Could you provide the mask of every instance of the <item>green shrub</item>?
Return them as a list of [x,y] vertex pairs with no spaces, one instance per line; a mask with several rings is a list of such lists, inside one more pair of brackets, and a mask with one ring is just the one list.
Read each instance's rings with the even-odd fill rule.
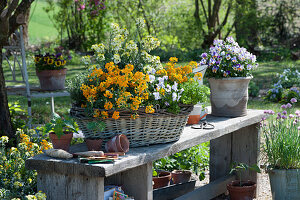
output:
[[[9,141],[8,137],[4,136],[0,137],[0,195],[0,199],[7,199],[16,198],[27,199],[31,197],[26,195],[36,195],[41,196],[40,194],[36,194],[37,190],[37,181],[36,183],[37,172],[32,170],[27,170],[25,167],[25,160],[35,155],[42,153],[42,151],[53,147],[50,142],[49,144],[43,137],[33,137],[38,133],[34,130],[22,130],[18,129],[17,134],[18,142],[16,147],[7,148],[6,145]],[[45,199],[44,197],[39,199]]]

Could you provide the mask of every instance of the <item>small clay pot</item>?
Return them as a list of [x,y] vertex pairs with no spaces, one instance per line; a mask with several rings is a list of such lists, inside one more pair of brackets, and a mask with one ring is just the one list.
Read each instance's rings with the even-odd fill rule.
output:
[[129,151],[129,141],[125,135],[121,134],[115,136],[105,144],[105,148],[107,152],[125,152],[125,153]]
[[172,172],[172,179],[174,184],[185,183],[189,181],[190,181],[191,175],[192,174],[191,171],[187,170],[175,170],[173,171]]
[[88,151],[100,151],[101,149],[103,140],[101,139],[85,139],[86,145],[87,145]]
[[242,186],[240,186],[240,181],[236,180],[237,181],[232,181],[231,183],[227,184],[227,188],[229,192],[231,200],[240,200],[244,199],[251,200],[255,197],[254,196],[256,188],[256,183],[252,181],[248,181],[242,182]]
[[59,138],[58,137],[55,133],[51,132],[50,134],[49,132],[49,138],[51,139],[53,146],[54,149],[62,149],[66,151],[69,151],[70,144],[73,136],[73,133],[66,133]]
[[200,120],[200,115],[189,115],[187,123],[189,125],[198,124]]
[[157,173],[159,174],[158,177],[153,177],[152,179],[154,183],[153,188],[154,189],[160,188],[163,187],[168,186],[171,179],[171,173],[169,172],[164,171]]

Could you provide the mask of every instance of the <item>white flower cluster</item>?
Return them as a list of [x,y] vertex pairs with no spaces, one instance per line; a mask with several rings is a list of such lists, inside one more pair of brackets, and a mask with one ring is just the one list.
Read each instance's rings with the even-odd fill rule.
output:
[[145,27],[145,20],[142,18],[138,18],[136,21],[136,26],[141,29]]
[[151,36],[145,36],[147,37],[143,38],[142,43],[144,49],[148,52],[149,52],[154,49],[155,49],[160,46],[160,41],[158,39]]
[[83,56],[81,60],[85,65],[87,65],[91,64],[91,58],[88,54],[87,56]]
[[[175,81],[173,85],[167,84],[168,76],[158,77],[158,78],[153,75],[149,75],[150,83],[154,83],[152,82],[157,81],[159,82],[156,85],[155,83],[156,90],[157,91],[152,93],[155,99],[156,100],[160,100],[166,98],[171,97],[171,98],[173,102],[177,102],[180,100],[181,96],[181,95],[184,90],[183,88],[179,90],[178,87],[178,83]],[[168,105],[168,101],[166,101],[166,106],[170,106]]]

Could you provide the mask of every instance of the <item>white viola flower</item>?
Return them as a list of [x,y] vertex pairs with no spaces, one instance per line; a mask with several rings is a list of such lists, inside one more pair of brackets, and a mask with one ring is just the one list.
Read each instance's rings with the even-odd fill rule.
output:
[[117,64],[121,62],[121,59],[119,54],[114,54],[113,59],[115,64]]
[[155,76],[153,75],[149,75],[150,83],[153,83],[155,80]]
[[200,62],[200,65],[205,65],[206,63],[206,59],[203,58]]
[[166,92],[169,92],[167,93],[171,92],[171,88],[172,89],[170,85],[168,83],[166,87]]
[[181,95],[184,90],[184,88],[182,88],[180,89],[180,93]]
[[225,52],[223,50],[220,55],[223,56],[225,55]]
[[179,101],[181,97],[181,95],[177,95],[177,101]]
[[155,92],[153,93],[155,100],[157,100],[161,99],[159,92]]
[[168,76],[164,76],[162,77],[166,82],[168,80]]
[[175,91],[178,91],[178,87],[177,89],[178,85],[176,81],[175,80],[173,87],[172,85],[172,89]]
[[172,94],[172,99],[173,101],[177,101],[177,95],[174,91]]
[[252,69],[252,65],[248,64],[247,66],[247,70],[251,70]]

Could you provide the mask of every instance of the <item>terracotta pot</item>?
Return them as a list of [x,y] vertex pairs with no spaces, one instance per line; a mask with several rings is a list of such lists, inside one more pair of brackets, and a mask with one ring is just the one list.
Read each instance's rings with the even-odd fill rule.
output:
[[100,151],[101,149],[103,140],[101,139],[85,139],[86,145],[87,145],[88,151]]
[[153,188],[154,189],[155,189],[163,187],[168,186],[171,179],[171,173],[169,172],[162,171],[161,173],[160,171],[158,177],[153,177],[152,179],[154,183]]
[[227,184],[227,188],[229,192],[231,200],[251,200],[255,197],[254,196],[256,189],[256,183],[252,181],[248,181],[242,182],[242,188],[240,185],[240,181],[236,180],[238,181],[232,181],[231,183]]
[[187,170],[175,170],[173,171],[172,172],[172,179],[174,184],[185,183],[189,181],[190,181],[191,175],[192,174],[191,171]]
[[211,93],[210,96],[212,110],[211,114],[215,116],[232,117],[238,117],[247,115],[248,90],[248,85],[252,77],[233,77],[231,78],[226,78],[218,79],[210,78],[208,79],[210,86]]
[[51,139],[53,146],[54,149],[62,149],[66,151],[68,151],[70,146],[71,141],[73,136],[73,133],[66,133],[59,138],[58,138],[56,134],[52,132],[53,133],[49,133],[49,138]]
[[200,120],[201,116],[200,118],[200,115],[189,115],[187,123],[189,125],[198,124]]
[[36,70],[36,74],[38,77],[40,82],[40,86],[42,90],[60,90],[65,89],[65,79],[67,71],[67,70],[65,67],[64,69],[58,70],[44,70],[40,71]]
[[105,148],[107,152],[128,152],[129,150],[129,141],[125,135],[121,134],[115,136],[105,144]]

